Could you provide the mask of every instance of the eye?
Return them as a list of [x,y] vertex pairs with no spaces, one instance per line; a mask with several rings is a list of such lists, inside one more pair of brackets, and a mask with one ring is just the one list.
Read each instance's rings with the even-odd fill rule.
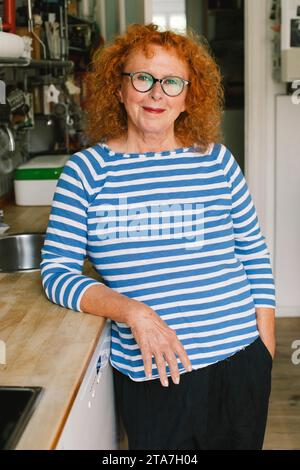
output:
[[137,73],[134,78],[136,80],[143,82],[152,82],[152,77],[149,75],[145,73]]
[[181,83],[181,79],[180,79],[176,77],[167,77],[164,79],[164,83],[167,85],[179,85]]

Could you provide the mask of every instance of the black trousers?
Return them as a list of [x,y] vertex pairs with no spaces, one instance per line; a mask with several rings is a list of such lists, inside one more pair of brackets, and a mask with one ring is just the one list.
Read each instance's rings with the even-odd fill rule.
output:
[[158,450],[220,450],[227,449],[234,450],[243,449],[262,450],[266,424],[271,383],[272,357],[261,339],[257,338],[254,342],[229,358],[207,367],[180,375],[180,385],[175,385],[169,377],[169,387],[163,387],[158,379],[142,382],[135,382],[125,375],[114,369],[114,384],[117,409],[127,434],[129,449]]

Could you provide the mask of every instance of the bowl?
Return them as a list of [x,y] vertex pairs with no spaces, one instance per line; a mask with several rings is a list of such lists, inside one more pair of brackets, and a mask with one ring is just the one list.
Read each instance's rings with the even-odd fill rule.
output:
[[0,237],[0,273],[17,272],[21,271],[30,272],[40,270],[41,254],[41,250],[43,246],[45,237],[45,233],[21,233],[17,234],[7,235]]

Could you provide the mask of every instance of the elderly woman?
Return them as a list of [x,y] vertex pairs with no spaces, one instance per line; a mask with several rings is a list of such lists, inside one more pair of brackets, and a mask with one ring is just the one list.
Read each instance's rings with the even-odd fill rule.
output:
[[[50,300],[73,310],[111,318],[111,354],[117,403],[127,434],[130,449],[262,449],[270,390],[272,362],[275,348],[274,329],[274,285],[267,246],[261,233],[254,206],[242,173],[231,152],[219,141],[223,96],[220,73],[207,47],[194,39],[168,31],[160,33],[155,25],[132,25],[111,44],[97,52],[90,78],[90,133],[96,144],[71,156],[58,182],[42,254],[42,275],[45,292]],[[105,282],[99,282],[81,274],[86,255]]]

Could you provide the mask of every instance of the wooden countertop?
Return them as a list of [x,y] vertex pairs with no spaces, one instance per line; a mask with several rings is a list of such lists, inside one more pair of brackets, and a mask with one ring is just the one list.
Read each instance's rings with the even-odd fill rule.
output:
[[[6,365],[0,365],[0,384],[14,386],[40,386],[44,388],[44,392],[18,444],[16,449],[54,449],[80,385],[90,359],[105,324],[105,318],[72,311],[49,302],[45,295],[41,285],[40,272],[36,272],[0,274],[0,339],[6,343]],[[10,225],[10,229],[6,234],[26,232],[45,232],[51,207],[20,207],[10,203],[3,206],[5,222]],[[84,272],[97,279],[87,264]]]

